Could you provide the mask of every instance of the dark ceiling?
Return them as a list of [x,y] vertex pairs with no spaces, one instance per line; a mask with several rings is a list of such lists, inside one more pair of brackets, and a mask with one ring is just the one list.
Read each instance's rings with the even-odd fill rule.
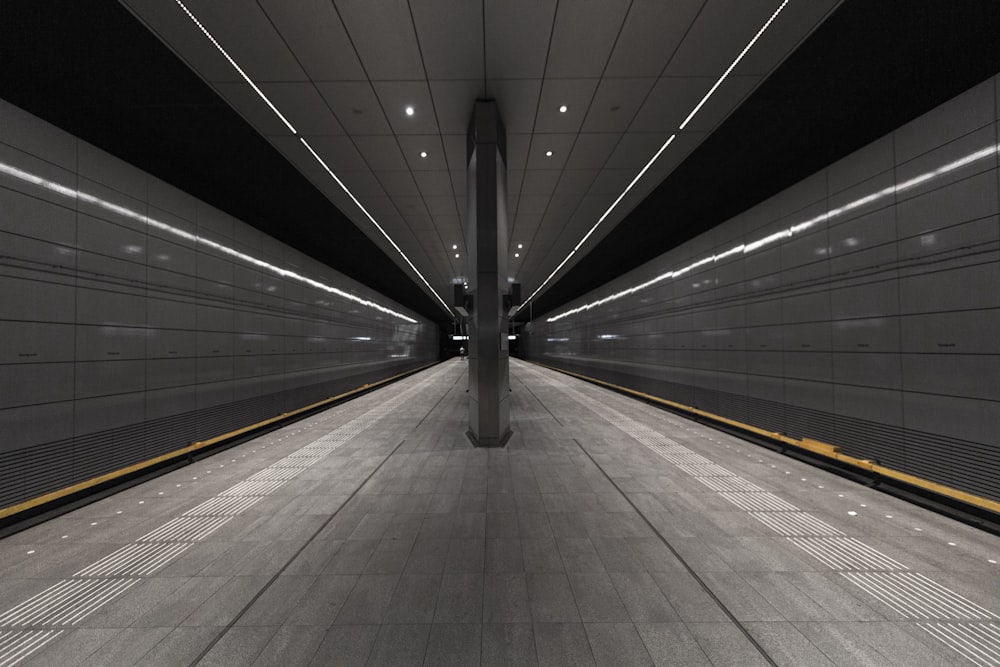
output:
[[[534,303],[536,317],[596,287],[742,211],[992,75],[1000,69],[1000,2],[989,0],[848,0],[626,219]],[[443,320],[446,313],[269,144],[122,6],[109,0],[1,0],[0,11],[0,97],[7,100],[202,199],[432,319]]]

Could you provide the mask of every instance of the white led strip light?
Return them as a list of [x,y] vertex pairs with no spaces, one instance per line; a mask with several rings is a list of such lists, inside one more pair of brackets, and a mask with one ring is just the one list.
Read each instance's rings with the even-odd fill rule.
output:
[[[676,132],[669,137],[628,185],[612,203],[570,252],[527,299],[518,307],[518,311],[524,308],[551,280],[559,271],[576,253],[580,248],[617,206],[620,202],[667,148],[676,138]],[[692,110],[678,128],[678,131],[683,130],[696,114],[711,97],[784,8],[790,0],[783,0],[778,7],[700,101]]]
[[642,283],[546,319],[549,323],[605,304],[629,295],[668,279],[677,278],[703,265],[715,262],[735,254],[746,254],[777,241],[791,237],[825,221],[857,208],[910,189],[980,160],[992,157],[1000,151],[1000,143],[981,149],[932,170],[847,203],[812,218],[746,244],[740,244],[721,253],[704,257],[682,268],[664,273]]
[[8,175],[24,182],[32,184],[68,198],[89,203],[114,213],[214,250],[275,274],[283,278],[294,280],[361,305],[398,318],[406,322],[416,324],[416,320],[404,314],[383,306],[373,301],[367,300],[335,287],[307,277],[293,271],[274,265],[208,238],[173,226],[123,206],[44,178],[0,161],[0,173]]
[[350,198],[399,254],[446,311],[454,318],[451,309],[385,230],[305,140],[297,132],[293,126],[236,62],[190,10],[179,0],[174,0],[177,4],[237,72],[284,124],[292,134],[298,137],[300,141],[314,158]]

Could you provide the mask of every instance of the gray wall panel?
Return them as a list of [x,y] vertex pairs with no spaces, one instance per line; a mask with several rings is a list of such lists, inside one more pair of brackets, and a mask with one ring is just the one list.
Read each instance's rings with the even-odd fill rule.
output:
[[[438,355],[437,327],[369,289],[198,200],[0,100],[0,446],[0,507],[10,505],[253,423],[433,361]],[[249,261],[241,253],[389,308],[399,315],[380,312]]]
[[[1000,499],[1000,178],[997,149],[1000,94],[996,76],[699,237],[530,324],[521,345],[526,355],[545,363],[651,393],[767,429],[839,444],[848,452],[990,498]],[[666,276],[657,286],[629,294],[625,290],[658,276]],[[689,270],[680,270],[713,254],[736,251]],[[575,311],[577,307],[616,295],[601,306]]]

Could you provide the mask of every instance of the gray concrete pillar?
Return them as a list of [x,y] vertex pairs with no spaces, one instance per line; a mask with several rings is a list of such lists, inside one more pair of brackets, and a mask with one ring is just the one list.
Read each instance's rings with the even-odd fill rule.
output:
[[467,230],[467,259],[472,306],[469,312],[469,437],[477,447],[502,446],[510,436],[509,417],[509,363],[507,334],[508,322],[503,296],[509,289],[508,283],[506,155],[505,132],[494,101],[476,101],[468,133],[467,191],[468,203]]

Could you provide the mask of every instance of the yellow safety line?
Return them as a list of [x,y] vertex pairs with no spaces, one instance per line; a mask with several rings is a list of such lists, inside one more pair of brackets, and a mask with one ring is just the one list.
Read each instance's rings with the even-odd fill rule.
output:
[[372,383],[368,383],[343,393],[244,427],[206,440],[195,442],[187,446],[124,468],[31,499],[15,505],[0,509],[0,519],[14,515],[135,472],[174,458],[180,457],[271,424],[317,408],[423,370],[439,362],[434,362]]
[[961,501],[994,512],[1000,513],[1000,502],[969,493],[935,482],[883,466],[869,459],[862,459],[843,454],[840,446],[830,444],[808,438],[797,439],[696,408],[632,389],[535,361],[531,361],[533,364],[657,403],[689,413],[705,417],[714,421],[733,426],[749,432],[853,466]]

